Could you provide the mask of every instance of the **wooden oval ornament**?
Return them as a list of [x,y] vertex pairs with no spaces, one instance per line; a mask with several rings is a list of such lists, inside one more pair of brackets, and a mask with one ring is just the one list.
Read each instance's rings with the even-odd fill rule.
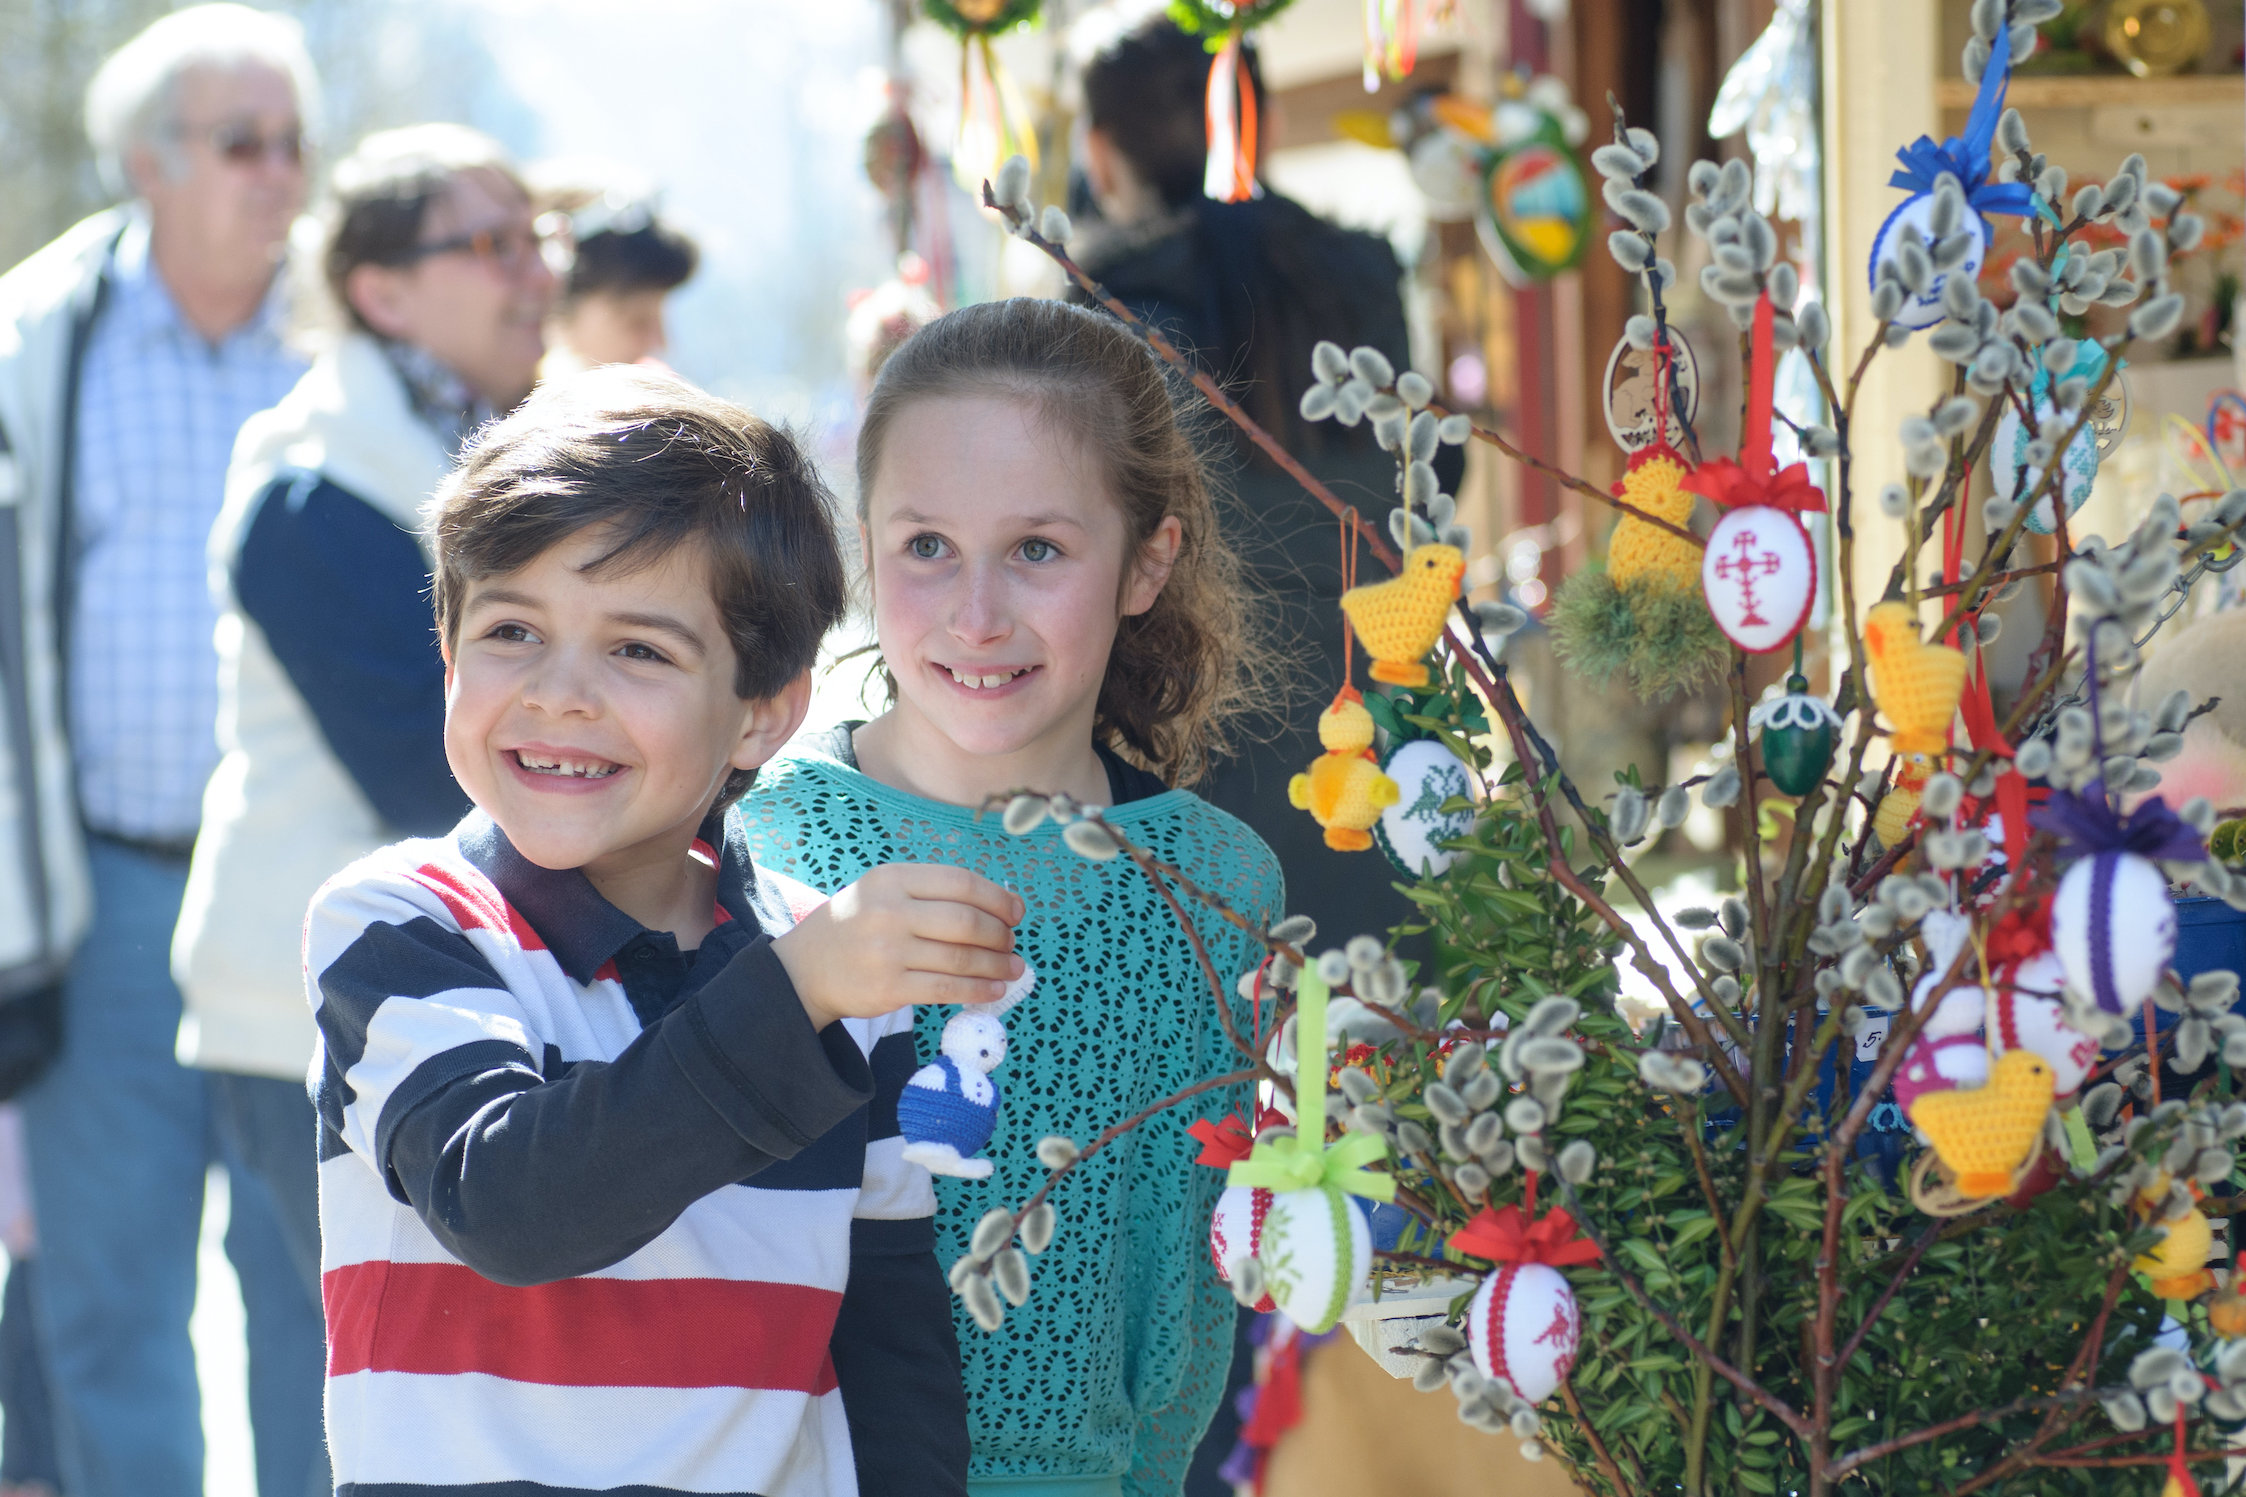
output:
[[1768,653],[1787,645],[1806,623],[1816,588],[1817,567],[1812,545],[1798,520],[1788,512],[1764,505],[1748,505],[1728,511],[1710,534],[1702,564],[1702,591],[1715,622],[1729,640],[1747,653]]

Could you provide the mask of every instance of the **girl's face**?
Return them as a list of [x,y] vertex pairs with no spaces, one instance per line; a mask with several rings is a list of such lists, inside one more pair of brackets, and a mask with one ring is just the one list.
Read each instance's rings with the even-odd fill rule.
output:
[[864,531],[879,646],[897,682],[897,711],[912,732],[929,729],[964,754],[979,758],[1020,758],[1026,768],[1089,752],[1095,708],[1120,618],[1151,608],[1177,555],[1180,521],[1167,516],[1144,548],[1135,548],[1093,453],[1043,422],[1029,403],[1000,395],[959,395],[919,400],[896,412],[867,501]]

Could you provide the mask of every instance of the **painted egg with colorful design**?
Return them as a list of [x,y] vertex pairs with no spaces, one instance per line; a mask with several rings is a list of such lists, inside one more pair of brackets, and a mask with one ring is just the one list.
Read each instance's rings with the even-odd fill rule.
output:
[[[1210,1253],[1217,1272],[1226,1283],[1232,1282],[1241,1265],[1257,1255],[1274,1192],[1262,1187],[1228,1186],[1222,1191],[1212,1217],[1210,1233]],[[1254,1308],[1265,1314],[1275,1306],[1268,1292]]]
[[1458,855],[1440,844],[1466,835],[1472,829],[1474,814],[1470,808],[1445,811],[1447,802],[1472,798],[1472,774],[1466,765],[1438,739],[1419,739],[1402,744],[1392,752],[1381,768],[1398,787],[1399,798],[1382,812],[1374,832],[1383,851],[1398,869],[1414,878],[1437,877],[1450,867]]
[[2133,852],[2105,851],[2078,860],[2062,878],[2053,900],[2050,926],[2053,947],[2070,988],[2093,998],[2106,1012],[2131,1017],[2158,985],[2174,954],[2178,925],[2165,878],[2153,862]]
[[1370,1273],[1372,1248],[1367,1220],[1338,1188],[1319,1187],[1275,1193],[1265,1214],[1257,1254],[1272,1301],[1302,1330],[1318,1334],[1332,1328],[1354,1301]]
[[1484,1279],[1466,1314],[1469,1343],[1476,1366],[1485,1377],[1504,1382],[1523,1400],[1534,1405],[1550,1397],[1566,1379],[1576,1361],[1582,1321],[1570,1284],[1557,1269],[1542,1263],[1516,1263],[1501,1266]]
[[1767,505],[1747,505],[1728,511],[1709,534],[1700,576],[1704,597],[1718,627],[1730,641],[1748,653],[1768,653],[1790,642],[1807,621],[1816,588],[1817,569],[1814,551],[1805,531],[1792,514]]

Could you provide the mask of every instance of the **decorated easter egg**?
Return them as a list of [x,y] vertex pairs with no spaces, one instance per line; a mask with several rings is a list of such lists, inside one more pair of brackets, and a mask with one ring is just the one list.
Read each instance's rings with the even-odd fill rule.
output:
[[[2020,417],[2018,406],[2007,404],[1997,422],[1989,451],[1992,492],[2004,499],[2040,492],[2046,479],[2045,469],[2029,461],[2027,450],[2037,435]],[[2099,465],[2095,432],[2086,425],[2060,455],[2059,493],[2070,516],[2090,498]],[[2039,534],[2051,534],[2058,528],[2053,496],[2045,492],[2030,512],[2025,527]],[[2037,399],[2033,407],[2039,424],[2057,413],[2047,397]]]
[[1302,1330],[1321,1334],[1337,1323],[1367,1279],[1371,1265],[1371,1242],[1367,1221],[1338,1188],[1316,1187],[1275,1193],[1266,1212],[1256,1255],[1262,1266],[1271,1300]]
[[2132,1016],[2158,984],[2175,951],[2177,923],[2164,876],[2151,861],[2132,852],[2106,851],[2078,860],[2062,878],[2051,908],[2051,942],[2070,988],[2090,996],[2109,1013]]
[[[1966,228],[1974,236],[1963,260],[1948,272],[1936,271],[1923,295],[1912,297],[1908,295],[1894,320],[1897,325],[1914,330],[1930,328],[1943,320],[1942,291],[1948,276],[1957,275],[1971,281],[1979,276],[1991,237],[1990,227],[1978,214],[1968,213]],[[1907,199],[1892,212],[1877,232],[1870,262],[1872,285],[1877,286],[1881,264],[1895,255],[1906,226],[1916,229],[1922,242],[1931,250],[1934,238],[1930,227],[1933,205],[1932,193],[1923,193]]]
[[1923,1033],[1912,1041],[1893,1079],[1894,1102],[1907,1115],[1918,1098],[1929,1093],[1963,1088],[1974,1089],[1986,1083],[1989,1073],[1989,1057],[1986,1045],[1980,1034],[1962,1034],[1929,1039]]
[[1837,746],[1841,720],[1824,699],[1807,691],[1807,679],[1798,674],[1788,676],[1786,694],[1756,707],[1750,714],[1750,728],[1759,728],[1763,765],[1777,789],[1790,796],[1804,796],[1821,783],[1830,768]]
[[1557,1390],[1575,1364],[1582,1322],[1572,1289],[1560,1271],[1543,1263],[1513,1263],[1500,1266],[1485,1279],[1469,1305],[1466,1319],[1470,1347],[1475,1364],[1484,1376],[1506,1383],[1518,1397],[1532,1404],[1542,1402]]
[[[1222,1191],[1212,1217],[1210,1233],[1211,1258],[1221,1279],[1230,1283],[1243,1263],[1257,1254],[1274,1193],[1266,1188],[1230,1185]],[[1254,1308],[1259,1312],[1270,1312],[1275,1306],[1268,1292]]]
[[1454,863],[1457,854],[1439,844],[1468,834],[1474,819],[1471,808],[1446,811],[1442,808],[1453,799],[1471,799],[1472,776],[1467,766],[1438,739],[1420,739],[1402,744],[1388,758],[1382,768],[1399,789],[1398,800],[1383,810],[1374,832],[1383,851],[1402,872],[1415,877],[1439,876]]
[[2056,954],[2045,952],[2020,964],[2008,985],[2000,986],[1990,1014],[1988,1044],[1997,1054],[2016,1047],[2031,1051],[2052,1067],[2055,1094],[2062,1097],[2078,1092],[2102,1049],[2099,1040],[2067,1024],[2059,994],[2065,975]]
[[1709,536],[1700,572],[1704,597],[1717,626],[1733,644],[1750,653],[1767,653],[1789,643],[1807,620],[1815,588],[1817,571],[1813,547],[1799,522],[1788,512],[1764,505],[1745,505],[1726,512]]
[[1491,154],[1477,208],[1477,228],[1486,249],[1514,284],[1526,285],[1547,280],[1579,263],[1589,242],[1592,203],[1587,179],[1556,117],[1541,112],[1529,137]]

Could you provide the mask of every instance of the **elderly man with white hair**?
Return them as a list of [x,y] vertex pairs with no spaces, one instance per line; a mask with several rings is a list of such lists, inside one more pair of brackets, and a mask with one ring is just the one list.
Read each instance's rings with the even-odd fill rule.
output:
[[109,58],[89,87],[86,124],[112,185],[132,202],[81,223],[0,279],[0,886],[0,1020],[13,1035],[53,1033],[30,1017],[60,1009],[60,1048],[22,1098],[41,1250],[32,1306],[56,1406],[65,1490],[73,1497],[185,1497],[202,1492],[204,1459],[195,1365],[188,1335],[205,1173],[214,1158],[228,1167],[232,1208],[227,1247],[241,1279],[249,1329],[251,1407],[261,1497],[299,1497],[328,1485],[319,1407],[322,1367],[312,1113],[301,1083],[188,1068],[175,1052],[183,1007],[166,959],[215,749],[218,669],[205,553],[238,427],[287,393],[306,364],[283,340],[284,250],[306,193],[305,121],[316,104],[316,80],[295,21],[234,4],[207,4],[165,15]]

